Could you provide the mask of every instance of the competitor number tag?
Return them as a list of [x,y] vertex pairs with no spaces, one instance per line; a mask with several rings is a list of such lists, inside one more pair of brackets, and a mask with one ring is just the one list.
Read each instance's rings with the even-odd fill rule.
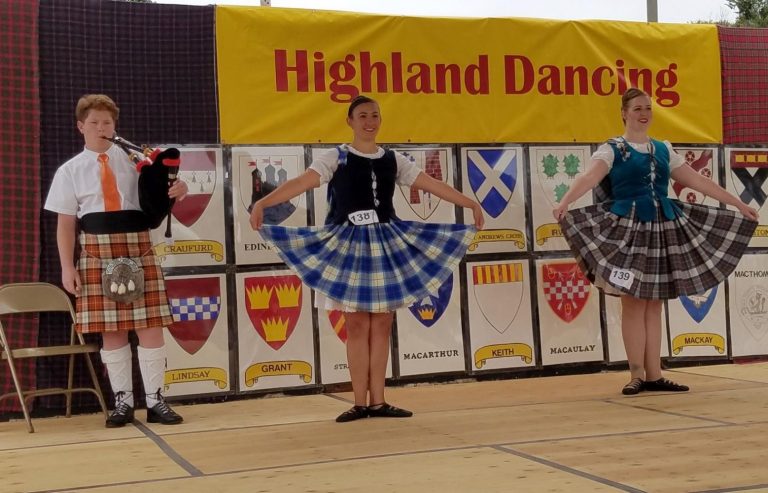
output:
[[364,210],[360,211],[357,211],[349,214],[348,217],[351,223],[355,225],[365,225],[379,223],[379,219],[375,210]]
[[614,268],[611,272],[609,279],[610,282],[618,286],[630,289],[631,286],[634,280],[634,273],[629,270],[620,269]]

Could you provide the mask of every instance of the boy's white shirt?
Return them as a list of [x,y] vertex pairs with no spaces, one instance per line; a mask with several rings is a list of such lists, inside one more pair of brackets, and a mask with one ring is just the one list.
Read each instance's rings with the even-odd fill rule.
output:
[[[95,212],[104,212],[105,208],[101,184],[100,164],[98,160],[99,153],[84,148],[84,150],[59,167],[56,172],[45,203],[44,208],[53,212],[81,217],[87,214]],[[113,144],[105,153],[109,156],[109,165],[115,176],[121,199],[121,210],[141,210],[138,195],[138,174],[134,165],[123,151]]]

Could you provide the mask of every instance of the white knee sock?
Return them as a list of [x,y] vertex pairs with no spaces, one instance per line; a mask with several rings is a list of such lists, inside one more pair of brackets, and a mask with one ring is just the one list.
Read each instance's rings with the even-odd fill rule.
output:
[[113,393],[117,396],[119,392],[123,392],[123,401],[130,406],[134,407],[134,400],[132,390],[132,353],[130,343],[120,348],[112,350],[100,350],[102,362],[106,366]]
[[137,346],[138,359],[145,390],[147,409],[152,408],[159,402],[157,393],[162,394],[164,386],[164,378],[166,366],[166,347],[164,345],[158,348],[145,348],[141,346]]

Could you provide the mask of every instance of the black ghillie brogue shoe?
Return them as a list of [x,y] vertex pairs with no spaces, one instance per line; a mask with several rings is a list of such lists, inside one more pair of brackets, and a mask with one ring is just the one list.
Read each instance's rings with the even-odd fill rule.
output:
[[173,411],[159,391],[152,396],[159,401],[158,403],[152,407],[147,409],[147,423],[159,423],[165,425],[173,425],[182,423],[183,419],[180,415]]
[[120,391],[115,396],[116,403],[115,408],[108,418],[106,420],[106,428],[114,428],[123,427],[128,423],[132,423],[134,419],[134,408],[125,402],[126,392]]
[[643,389],[647,391],[659,391],[680,392],[684,392],[689,391],[689,387],[685,385],[678,384],[668,379],[664,378],[659,379],[654,381],[646,381],[643,386]]
[[356,405],[339,415],[336,419],[336,422],[347,422],[356,420],[368,417],[368,408],[365,406],[360,406]]
[[627,395],[634,395],[638,393],[643,390],[645,382],[639,378],[632,378],[629,383],[626,384],[622,389],[622,394]]
[[380,417],[403,418],[411,417],[414,414],[410,411],[393,406],[385,402],[384,404],[373,405],[368,407],[368,415],[371,417]]

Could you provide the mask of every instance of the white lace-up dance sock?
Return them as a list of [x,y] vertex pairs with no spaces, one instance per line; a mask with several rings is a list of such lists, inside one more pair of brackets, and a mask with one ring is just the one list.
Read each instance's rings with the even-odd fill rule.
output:
[[130,406],[134,408],[134,401],[132,389],[132,353],[130,343],[120,348],[112,350],[106,350],[102,349],[100,353],[103,364],[106,366],[111,387],[115,396],[121,395],[121,400]]
[[148,409],[153,407],[159,402],[158,395],[162,395],[164,387],[164,379],[166,367],[166,348],[164,344],[163,346],[156,348],[145,348],[141,346],[137,347],[138,360],[143,381],[146,397],[146,404]]

